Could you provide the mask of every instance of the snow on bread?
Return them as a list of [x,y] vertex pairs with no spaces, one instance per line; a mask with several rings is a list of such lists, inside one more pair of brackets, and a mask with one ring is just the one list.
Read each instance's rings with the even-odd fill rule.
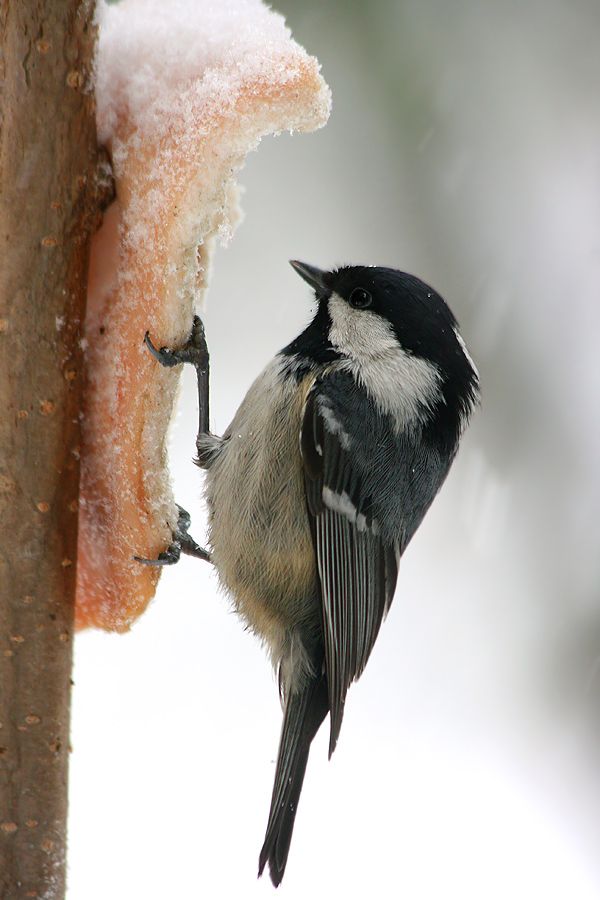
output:
[[325,124],[330,109],[330,93],[319,72],[319,64],[292,40],[282,18],[255,0],[126,0],[115,7],[101,4],[96,89],[99,140],[111,152],[118,200],[107,212],[92,252],[86,331],[86,382],[83,419],[81,503],[76,624],[122,631],[145,609],[155,591],[161,570],[135,562],[133,555],[154,558],[168,546],[177,517],[167,466],[166,439],[180,371],[163,369],[152,357],[142,341],[147,330],[156,346],[181,347],[190,331],[195,307],[201,303],[207,284],[214,239],[228,240],[239,217],[235,179],[247,153],[256,147],[263,135],[288,130],[311,131]]

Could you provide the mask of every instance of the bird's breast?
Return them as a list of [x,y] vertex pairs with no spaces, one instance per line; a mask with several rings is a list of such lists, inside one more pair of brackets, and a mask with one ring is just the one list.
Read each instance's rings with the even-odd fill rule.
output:
[[207,474],[206,498],[208,503],[211,552],[222,584],[228,589],[238,610],[254,630],[272,645],[279,642],[282,630],[295,629],[318,619],[318,594],[314,552],[307,513],[299,437],[304,404],[311,383],[299,384],[293,379],[282,380],[282,360],[277,356],[251,387],[225,434],[222,450]]

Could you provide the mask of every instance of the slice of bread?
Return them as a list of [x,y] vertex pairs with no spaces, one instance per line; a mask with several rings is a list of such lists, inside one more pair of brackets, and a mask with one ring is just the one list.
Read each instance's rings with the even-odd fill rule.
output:
[[318,63],[293,41],[281,18],[255,0],[174,0],[128,0],[102,10],[96,80],[99,138],[111,153],[118,200],[107,212],[93,247],[86,326],[86,381],[83,416],[82,469],[76,625],[124,631],[145,608],[155,592],[161,569],[135,562],[134,555],[153,559],[168,546],[177,516],[167,465],[166,438],[181,370],[160,367],[142,341],[147,330],[155,346],[181,347],[190,331],[195,308],[203,302],[215,238],[228,239],[239,217],[235,177],[247,154],[267,134],[288,130],[310,131],[324,125],[330,109],[330,93],[319,72]]

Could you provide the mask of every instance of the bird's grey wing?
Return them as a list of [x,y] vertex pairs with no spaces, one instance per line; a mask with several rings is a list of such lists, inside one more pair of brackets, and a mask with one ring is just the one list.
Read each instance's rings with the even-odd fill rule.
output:
[[[326,670],[331,718],[329,755],[333,752],[339,735],[348,687],[363,671],[394,593],[402,541],[391,534],[382,534],[381,524],[374,515],[371,492],[378,490],[383,468],[394,463],[389,457],[390,447],[385,447],[385,428],[373,408],[358,390],[351,399],[351,411],[338,402],[343,395],[347,401],[351,383],[338,385],[329,378],[316,382],[307,400],[301,432],[301,449],[304,466],[307,503],[315,548],[321,594]],[[356,436],[352,431],[352,423],[363,421],[372,437],[366,457],[356,445]]]

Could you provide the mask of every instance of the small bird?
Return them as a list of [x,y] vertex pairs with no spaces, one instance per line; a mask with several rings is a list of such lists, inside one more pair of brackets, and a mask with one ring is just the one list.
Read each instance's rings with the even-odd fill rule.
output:
[[348,688],[363,672],[396,587],[399,560],[444,481],[479,396],[479,376],[458,332],[456,319],[438,293],[414,276],[386,267],[344,266],[328,272],[295,260],[290,263],[315,291],[317,310],[308,327],[275,357],[252,385],[223,438],[208,433],[208,357],[201,323],[195,322],[196,337],[184,351],[156,350],[146,336],[150,349],[164,365],[195,361],[204,405],[197,442],[198,464],[206,470],[206,496],[209,513],[209,551],[202,550],[187,534],[188,519],[183,511],[173,544],[162,562],[173,562],[181,551],[211,560],[242,618],[267,646],[278,673],[283,722],[267,830],[259,861],[259,877],[268,863],[271,880],[277,887],[283,879],[311,742],[326,717],[330,715],[329,756],[333,753],[340,733]]

